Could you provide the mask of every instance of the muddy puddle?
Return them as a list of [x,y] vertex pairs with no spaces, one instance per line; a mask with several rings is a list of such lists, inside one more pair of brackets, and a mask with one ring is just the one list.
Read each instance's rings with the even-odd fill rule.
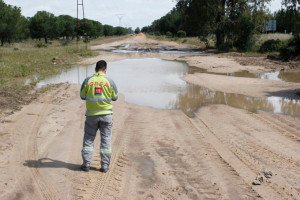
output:
[[120,49],[106,50],[107,52],[120,53],[145,53],[149,52],[154,53],[171,54],[187,54],[196,55],[198,54],[209,55],[209,53],[206,53],[198,51],[180,50],[168,50],[154,49],[146,48],[143,48],[139,49]]
[[207,52],[201,51],[198,49],[183,49],[165,48],[161,48],[157,46],[152,48],[144,47],[133,47],[132,44],[128,43],[126,44],[122,44],[118,46],[114,46],[114,49],[94,49],[97,51],[101,51],[117,53],[153,53],[172,54],[181,54],[185,55],[188,54],[193,55],[197,55],[201,54],[204,55],[208,55],[213,54]]
[[[223,104],[238,108],[244,109],[253,112],[260,110],[276,113],[282,113],[296,116],[300,116],[300,100],[296,100],[280,97],[273,96],[260,98],[250,97],[242,95],[211,91],[207,89],[187,83],[181,79],[184,75],[200,71],[193,68],[182,62],[168,61],[155,58],[147,58],[143,59],[130,59],[108,63],[108,76],[114,80],[118,86],[119,92],[125,95],[125,100],[130,103],[162,109],[182,109],[188,116],[193,117],[193,113],[202,106],[209,104]],[[63,82],[68,82],[74,84],[81,84],[87,76],[91,76],[94,72],[94,65],[89,66],[79,66],[63,72],[60,75],[49,77],[37,84],[37,87],[42,87],[48,84],[55,84]],[[280,71],[278,75],[268,75],[270,79],[277,80],[271,76],[279,77]]]
[[223,73],[207,72],[207,70],[205,69],[200,69],[196,67],[190,67],[190,72],[193,73],[195,72],[213,74],[218,75],[222,75],[238,77],[252,78],[256,78],[272,80],[281,80],[287,82],[291,82],[300,83],[300,72],[279,71],[270,72],[256,73],[252,73],[248,71],[245,70],[237,72],[231,73]]

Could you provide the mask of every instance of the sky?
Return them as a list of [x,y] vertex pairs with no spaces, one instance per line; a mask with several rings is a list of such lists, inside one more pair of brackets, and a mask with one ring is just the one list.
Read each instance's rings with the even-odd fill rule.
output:
[[[131,27],[135,29],[137,27],[143,27],[151,24],[155,20],[163,16],[171,10],[176,4],[176,0],[84,0],[85,17],[94,20],[99,21],[103,24],[107,24],[115,26]],[[55,14],[56,16],[65,14],[76,17],[76,8],[77,0],[4,0],[5,3],[16,6],[21,7],[22,14],[27,17],[31,17],[38,11],[44,10]],[[272,0],[270,7],[271,12],[281,9],[281,0]],[[82,18],[82,13],[78,16]]]

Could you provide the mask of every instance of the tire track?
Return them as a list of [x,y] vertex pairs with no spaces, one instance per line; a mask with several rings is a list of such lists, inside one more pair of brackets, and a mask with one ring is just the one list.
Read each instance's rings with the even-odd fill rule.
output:
[[251,187],[261,196],[266,199],[282,199],[281,195],[271,188],[265,185],[261,185],[260,187],[252,187],[252,182],[255,178],[256,177],[256,173],[252,171],[250,167],[236,156],[233,152],[223,145],[221,141],[218,137],[209,127],[200,117],[200,116],[195,113],[196,117],[192,119],[190,119],[191,122],[194,126],[209,142],[215,149],[222,158],[242,177],[247,184]]
[[[36,139],[38,134],[39,126],[40,125],[42,120],[46,115],[46,111],[48,107],[48,102],[44,102],[42,107],[38,114],[37,113],[37,118],[38,119],[34,120],[34,123],[30,131],[32,133],[29,137],[28,139],[29,141],[29,145],[27,145],[26,150],[26,160],[32,160],[37,161],[38,159],[38,155]],[[37,163],[34,163],[29,166],[30,171],[34,181],[39,189],[43,198],[49,200],[56,199],[55,193],[54,193],[52,188],[48,185],[46,183],[39,171],[38,168],[39,167]]]
[[[263,119],[263,117],[258,115],[258,114],[253,113],[251,116],[256,119],[267,125],[267,126],[272,128],[276,130],[283,135],[288,137],[295,141],[300,142],[300,139],[299,130],[295,130],[290,127],[286,127],[280,122],[279,121],[275,122],[275,121],[268,118],[267,119],[265,115]],[[279,122],[280,124],[280,125],[278,124]],[[297,128],[299,128],[298,125]]]
[[[94,200],[99,199],[103,199],[103,197],[107,194],[109,195],[107,196],[116,196],[115,192],[114,194],[105,193],[106,190],[116,190],[114,191],[118,193],[121,191],[112,186],[110,186],[110,184],[113,180],[117,180],[119,183],[122,182],[122,174],[123,172],[119,169],[122,168],[127,164],[128,160],[125,151],[126,153],[126,147],[127,139],[126,135],[121,132],[122,129],[126,123],[125,124],[125,119],[128,120],[128,113],[126,108],[124,116],[121,117],[122,121],[116,129],[117,134],[115,136],[115,140],[111,142],[114,145],[113,148],[112,156],[110,166],[111,166],[110,170],[106,173],[100,173],[100,171],[97,177],[97,181],[94,187],[91,195],[89,199]],[[115,177],[116,174],[120,174],[118,178]]]

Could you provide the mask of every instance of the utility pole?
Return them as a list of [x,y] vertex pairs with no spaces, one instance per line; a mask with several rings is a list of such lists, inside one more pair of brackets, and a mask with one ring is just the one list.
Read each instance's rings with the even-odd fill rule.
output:
[[119,25],[121,28],[122,24],[122,20],[125,14],[117,14],[116,16],[118,17],[119,21]]
[[87,34],[85,32],[86,27],[85,22],[85,18],[84,5],[83,0],[81,0],[81,4],[79,1],[80,0],[77,0],[77,17],[76,30],[77,32],[76,39],[77,37],[76,41],[76,45],[78,49],[79,33],[79,6],[83,7],[82,8],[83,18],[84,25],[83,28],[83,32],[85,37],[86,45],[86,50],[87,48]]

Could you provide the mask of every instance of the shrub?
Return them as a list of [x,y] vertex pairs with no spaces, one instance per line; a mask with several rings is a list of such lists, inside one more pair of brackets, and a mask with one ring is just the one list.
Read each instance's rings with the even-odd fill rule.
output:
[[173,34],[172,33],[168,31],[166,34],[166,35],[168,38],[172,38],[173,36]]
[[43,48],[48,46],[44,43],[40,42],[39,42],[35,45],[37,48]]
[[300,56],[300,36],[295,36],[289,40],[288,41],[280,50],[280,58],[286,61],[290,60],[296,57]]
[[153,34],[156,36],[161,36],[161,33],[158,31],[157,31]]
[[263,43],[262,44],[259,49],[258,51],[261,53],[267,52],[271,52],[278,51],[282,48],[283,44],[283,42],[281,40],[277,39],[278,40],[270,39],[272,40],[268,40]]
[[185,39],[181,42],[184,43],[185,43],[189,40]]
[[177,36],[180,38],[186,37],[186,32],[182,30],[180,30],[177,32]]
[[170,40],[174,41],[178,41],[178,37],[175,37]]

